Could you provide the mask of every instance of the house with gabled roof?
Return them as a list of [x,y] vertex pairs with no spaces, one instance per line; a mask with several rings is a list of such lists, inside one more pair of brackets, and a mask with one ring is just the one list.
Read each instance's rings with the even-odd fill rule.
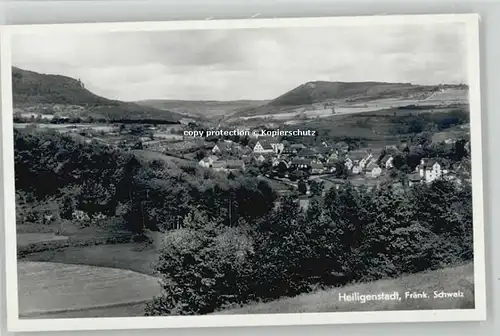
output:
[[274,153],[274,148],[272,147],[270,142],[266,140],[258,140],[253,149],[253,152],[256,153],[262,154],[263,153]]
[[368,154],[359,161],[359,166],[362,168],[360,169],[365,169],[365,167],[373,161],[375,160],[371,152],[368,153]]
[[408,175],[408,185],[411,186],[415,184],[421,183],[422,182],[422,178],[421,175],[417,172]]
[[232,150],[233,145],[231,143],[220,141],[212,148],[212,153],[217,154],[230,153]]
[[378,178],[382,173],[382,168],[375,164],[373,165],[372,165],[367,169],[371,169],[369,170],[368,170],[370,177],[374,178]]
[[325,171],[327,173],[332,173],[336,171],[336,163],[332,161],[326,161],[328,162],[324,163]]
[[393,157],[391,156],[385,156],[381,161],[382,166],[386,169],[389,169],[394,168],[393,159]]
[[302,170],[307,170],[311,169],[311,160],[307,159],[304,159],[297,158],[293,159],[290,165],[290,168],[293,170],[299,169]]
[[212,169],[216,171],[227,171],[244,170],[245,168],[245,163],[241,160],[217,160],[219,161],[215,161],[212,165]]
[[290,152],[293,153],[297,153],[301,151],[302,150],[308,148],[304,145],[302,144],[293,144],[288,148],[290,148]]
[[311,159],[316,157],[317,155],[317,154],[314,150],[307,148],[305,148],[297,152],[297,156],[301,158],[309,158]]
[[258,140],[253,149],[253,152],[261,154],[266,153],[271,153],[280,154],[283,152],[284,148],[284,144],[274,140],[270,140],[262,139],[263,140]]
[[311,173],[314,174],[323,174],[325,171],[326,170],[323,164],[318,162],[314,162],[312,163],[311,164]]
[[218,157],[214,155],[209,155],[211,156],[206,157],[201,160],[200,160],[198,164],[203,167],[207,168],[211,168],[214,162],[216,162],[218,159]]
[[359,166],[359,163],[355,165],[352,168],[352,173],[358,175],[356,174],[360,174],[362,171],[362,167]]
[[348,157],[347,157],[344,162],[344,164],[349,171],[354,167],[354,163],[352,159]]
[[261,155],[256,156],[256,160],[261,163],[265,161],[266,161],[266,157],[265,156],[261,154]]
[[336,152],[330,154],[327,159],[327,162],[336,162],[339,158],[339,154],[336,150]]
[[444,173],[442,165],[437,158],[422,158],[420,164],[417,168],[420,176],[422,180],[424,180],[427,184],[443,176]]

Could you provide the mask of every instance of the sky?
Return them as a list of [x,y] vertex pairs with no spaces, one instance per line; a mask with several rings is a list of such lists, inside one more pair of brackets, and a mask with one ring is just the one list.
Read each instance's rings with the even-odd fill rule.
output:
[[151,99],[207,100],[272,99],[304,83],[321,80],[353,82],[358,81],[409,82],[416,84],[467,83],[467,50],[464,24],[436,24],[424,25],[392,25],[361,27],[282,28],[145,32],[129,32],[37,34],[15,35],[12,42],[12,62],[14,66],[41,73],[58,74],[81,79],[88,90],[107,98],[128,101]]

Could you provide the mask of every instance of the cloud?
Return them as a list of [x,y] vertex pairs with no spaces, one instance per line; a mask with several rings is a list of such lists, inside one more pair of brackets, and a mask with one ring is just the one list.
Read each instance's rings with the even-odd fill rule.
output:
[[125,100],[154,99],[211,99],[222,100],[245,99],[268,99],[273,98],[303,83],[314,80],[411,82],[425,84],[467,82],[465,31],[465,26],[457,24],[435,24],[431,25],[400,26],[386,25],[365,27],[291,28],[147,32],[66,34],[62,32],[56,36],[41,33],[15,36],[13,40],[13,62],[15,66],[39,72],[61,74],[81,79],[91,91],[107,97]]

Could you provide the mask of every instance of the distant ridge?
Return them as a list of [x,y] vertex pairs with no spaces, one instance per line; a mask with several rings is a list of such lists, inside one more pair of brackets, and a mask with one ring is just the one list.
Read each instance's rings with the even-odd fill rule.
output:
[[407,83],[392,83],[371,81],[363,82],[340,82],[318,81],[310,81],[299,86],[285,93],[270,101],[265,105],[258,107],[246,109],[235,114],[235,116],[244,116],[263,115],[273,113],[282,113],[297,107],[309,106],[314,104],[341,103],[363,103],[379,99],[416,99],[421,100],[427,98],[443,89],[455,88],[460,89],[469,89],[466,85],[462,84],[422,85]]
[[371,81],[367,82],[340,82],[312,81],[301,85],[292,90],[285,93],[270,102],[269,105],[274,106],[305,105],[331,100],[346,99],[354,100],[359,99],[381,98],[398,97],[414,93],[431,93],[439,90],[439,86],[432,86],[414,85],[410,83],[397,83],[375,82]]
[[165,109],[177,113],[204,118],[208,118],[225,117],[247,109],[261,106],[266,104],[270,101],[250,100],[218,101],[219,100],[184,100],[162,99],[154,99],[150,100],[137,101],[136,103],[140,105],[148,106],[160,109]]
[[[65,110],[70,110],[74,117],[75,113],[80,117],[85,117],[102,118],[114,120],[119,119],[158,119],[168,121],[176,122],[180,120],[181,116],[170,111],[157,109],[152,107],[144,106],[134,103],[108,99],[97,95],[86,89],[81,81],[67,76],[48,74],[43,74],[14,67],[12,67],[12,77],[13,99],[14,107],[23,108],[29,107],[36,108],[37,105],[44,106],[44,112],[51,113],[50,106],[54,107],[53,112],[60,111],[61,107]],[[80,109],[75,108],[69,109],[66,106],[80,107]]]

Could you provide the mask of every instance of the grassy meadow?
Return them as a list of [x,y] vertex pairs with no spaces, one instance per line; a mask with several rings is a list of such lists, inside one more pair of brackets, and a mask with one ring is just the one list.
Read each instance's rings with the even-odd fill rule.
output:
[[[474,308],[473,301],[473,280],[474,276],[472,262],[463,266],[409,275],[394,279],[380,280],[374,282],[354,284],[343,287],[321,290],[306,294],[302,294],[292,298],[285,298],[270,302],[253,304],[217,312],[217,314],[260,314],[293,313],[336,312],[375,311],[434,309],[453,309]],[[362,294],[370,294],[400,292],[401,301],[367,301],[367,303],[339,301],[339,294],[348,294],[356,292]],[[432,292],[442,290],[450,292],[461,290],[464,294],[464,298],[434,299]],[[425,292],[429,293],[429,299],[404,300],[404,295],[406,291]]]
[[[98,308],[120,307],[125,310],[130,309],[130,305],[137,306],[148,301],[160,292],[160,287],[157,278],[131,271],[114,268],[109,268],[80,265],[73,265],[58,263],[32,262],[18,262],[19,292],[19,303],[20,317],[41,317],[49,315],[54,318],[55,315]],[[101,315],[93,315],[97,318]]]

